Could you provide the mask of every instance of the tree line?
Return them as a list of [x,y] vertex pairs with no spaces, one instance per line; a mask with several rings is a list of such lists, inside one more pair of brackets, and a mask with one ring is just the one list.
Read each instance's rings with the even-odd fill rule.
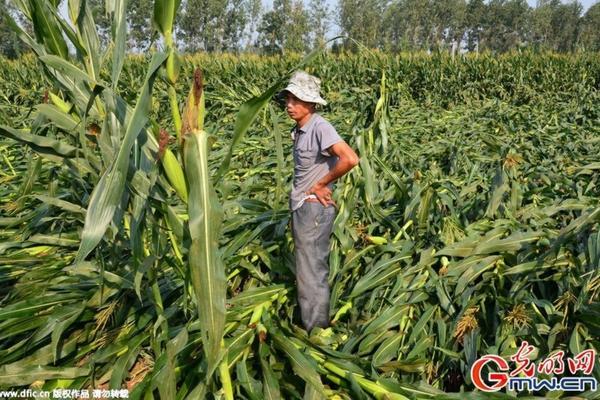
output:
[[[556,0],[539,0],[535,7],[529,6],[526,0],[340,0],[334,3],[323,0],[275,0],[267,7],[259,0],[182,0],[178,12],[176,29],[177,45],[182,52],[250,52],[262,54],[284,54],[288,52],[305,52],[325,42],[327,38],[337,34],[345,36],[332,44],[332,51],[352,51],[358,49],[357,41],[368,47],[391,52],[410,51],[466,51],[470,52],[489,51],[498,53],[525,48],[560,52],[585,51],[600,51],[600,3],[596,2],[585,12],[577,0],[566,3]],[[161,46],[151,24],[154,0],[128,0],[127,12],[130,52],[146,52],[151,46]],[[6,57],[16,57],[25,50],[9,27],[9,15],[26,26],[26,19],[18,15],[11,0],[0,0],[0,53]],[[105,13],[104,0],[87,0],[97,21],[101,38],[107,44],[110,33],[110,16]]]

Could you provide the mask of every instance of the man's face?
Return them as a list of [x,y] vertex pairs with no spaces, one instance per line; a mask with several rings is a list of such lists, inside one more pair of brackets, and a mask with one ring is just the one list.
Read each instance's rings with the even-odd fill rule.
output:
[[303,120],[307,116],[314,112],[314,104],[300,100],[290,92],[286,92],[285,98],[286,110],[289,116],[294,120],[298,122]]

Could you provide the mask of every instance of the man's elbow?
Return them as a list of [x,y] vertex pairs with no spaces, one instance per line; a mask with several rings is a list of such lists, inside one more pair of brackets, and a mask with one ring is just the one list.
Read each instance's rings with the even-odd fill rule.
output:
[[359,157],[355,154],[354,154],[349,158],[349,162],[352,168],[353,168],[358,165],[360,161]]

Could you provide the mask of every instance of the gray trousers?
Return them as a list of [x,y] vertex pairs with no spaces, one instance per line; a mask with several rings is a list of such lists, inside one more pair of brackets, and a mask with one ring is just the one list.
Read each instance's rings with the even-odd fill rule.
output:
[[305,201],[301,207],[292,212],[292,230],[294,242],[294,246],[297,288],[302,321],[306,330],[310,332],[313,327],[318,326],[324,328],[329,325],[329,304],[330,292],[328,283],[329,267],[328,263],[330,238],[337,209],[331,205],[324,207],[321,203]]

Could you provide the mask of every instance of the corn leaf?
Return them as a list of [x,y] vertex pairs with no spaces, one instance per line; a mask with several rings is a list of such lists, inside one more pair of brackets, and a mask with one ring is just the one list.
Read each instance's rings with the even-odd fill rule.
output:
[[136,138],[147,122],[151,96],[151,91],[155,76],[160,66],[166,58],[166,53],[156,53],[153,57],[151,64],[147,73],[145,82],[138,97],[137,103],[125,132],[124,138],[115,161],[103,175],[92,193],[88,207],[80,247],[76,258],[76,262],[82,261],[96,246],[102,238],[111,220],[118,205],[120,204],[128,171],[129,155],[134,144]]
[[218,247],[220,229],[223,213],[216,194],[211,182],[211,178],[207,162],[209,150],[209,141],[208,134],[203,131],[194,131],[184,136],[184,147],[185,171],[189,189],[188,211],[189,215],[189,230],[191,242],[189,249],[189,262],[190,274],[201,324],[201,330],[205,353],[208,361],[210,375],[217,365],[224,328],[225,318],[226,283],[224,267]]

